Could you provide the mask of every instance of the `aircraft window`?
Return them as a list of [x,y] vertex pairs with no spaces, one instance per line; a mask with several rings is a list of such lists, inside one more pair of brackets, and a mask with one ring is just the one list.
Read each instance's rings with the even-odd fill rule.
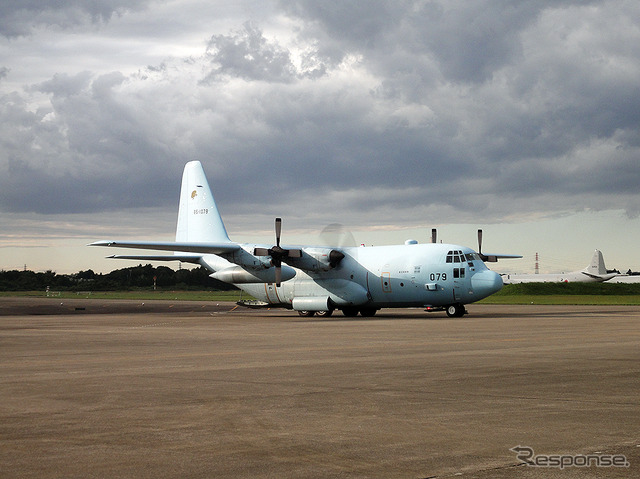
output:
[[457,263],[461,262],[460,260],[460,256],[458,255],[454,255],[454,262]]
[[456,278],[465,278],[465,268],[454,268],[453,271],[453,277]]
[[448,254],[446,258],[446,263],[451,263],[453,262],[453,258],[452,254]]

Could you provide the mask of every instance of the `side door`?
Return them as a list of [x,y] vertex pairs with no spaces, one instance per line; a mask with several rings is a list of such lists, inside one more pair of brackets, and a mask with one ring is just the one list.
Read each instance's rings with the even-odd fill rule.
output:
[[391,274],[389,270],[389,265],[385,265],[385,270],[381,271],[380,277],[381,283],[381,288],[383,293],[390,293],[392,292],[391,281]]

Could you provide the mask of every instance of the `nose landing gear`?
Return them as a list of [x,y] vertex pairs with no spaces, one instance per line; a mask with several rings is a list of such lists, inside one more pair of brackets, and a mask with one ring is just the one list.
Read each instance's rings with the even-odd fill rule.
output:
[[461,317],[465,314],[467,314],[467,311],[463,304],[457,303],[453,304],[446,307],[446,313],[448,317]]

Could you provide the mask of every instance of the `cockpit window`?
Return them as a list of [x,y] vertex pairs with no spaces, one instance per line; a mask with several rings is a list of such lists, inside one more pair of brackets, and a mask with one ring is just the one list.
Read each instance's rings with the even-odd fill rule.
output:
[[446,258],[446,263],[460,263],[476,261],[480,261],[481,259],[477,253],[464,253],[459,250],[448,251]]
[[460,263],[465,261],[465,255],[462,251],[458,250],[452,250],[447,253],[446,262],[447,263]]

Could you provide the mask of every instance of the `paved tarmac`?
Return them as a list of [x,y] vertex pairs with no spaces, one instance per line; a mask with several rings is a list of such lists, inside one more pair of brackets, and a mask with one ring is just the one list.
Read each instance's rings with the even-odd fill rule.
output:
[[[300,318],[293,311],[241,309],[230,303],[30,299],[0,298],[0,477],[5,478],[303,478],[396,478],[467,477],[487,478],[538,477],[640,477],[640,307],[608,306],[468,306],[469,316],[452,320],[443,313],[425,313],[420,309],[380,311],[374,318]],[[561,459],[579,464],[591,455],[591,467],[527,467],[510,448],[529,447],[538,465]],[[608,465],[615,459],[627,462],[627,467],[597,467],[595,460]]]

